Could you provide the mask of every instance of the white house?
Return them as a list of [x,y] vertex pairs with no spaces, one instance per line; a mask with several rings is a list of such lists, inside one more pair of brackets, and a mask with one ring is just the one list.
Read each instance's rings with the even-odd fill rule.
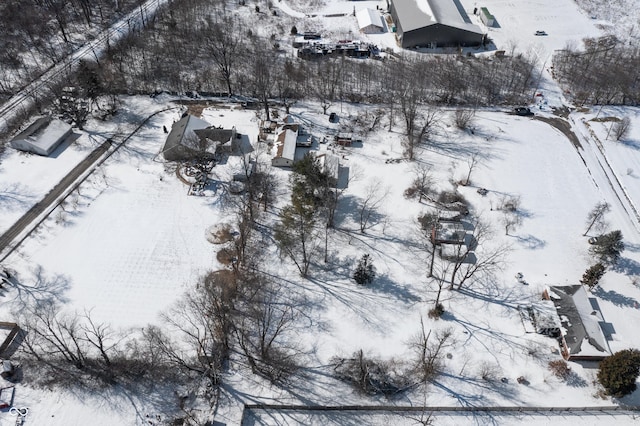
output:
[[279,128],[276,134],[275,139],[276,154],[272,159],[272,166],[279,167],[292,167],[295,160],[296,148],[298,136],[298,125],[294,124],[288,124]]
[[38,119],[10,141],[10,145],[14,148],[19,150],[33,153],[44,156],[48,156],[72,133],[72,129],[70,125],[60,120],[54,118],[50,116],[46,116]]
[[364,33],[378,33],[383,32],[384,28],[382,18],[380,14],[377,10],[366,8],[367,9],[362,9],[356,12],[356,17],[360,31]]

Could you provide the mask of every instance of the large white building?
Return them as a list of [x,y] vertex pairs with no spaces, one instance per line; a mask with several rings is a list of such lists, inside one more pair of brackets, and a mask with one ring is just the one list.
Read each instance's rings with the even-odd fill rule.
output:
[[23,131],[16,136],[10,141],[10,145],[14,148],[19,150],[33,153],[44,156],[48,156],[72,133],[72,129],[70,125],[60,120],[54,118],[50,116],[46,116],[38,119]]

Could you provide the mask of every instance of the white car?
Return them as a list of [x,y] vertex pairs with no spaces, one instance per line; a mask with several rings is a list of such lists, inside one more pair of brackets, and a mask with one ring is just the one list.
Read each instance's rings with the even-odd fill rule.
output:
[[548,34],[545,31],[539,30],[537,31],[536,31],[534,35],[537,36],[545,36]]

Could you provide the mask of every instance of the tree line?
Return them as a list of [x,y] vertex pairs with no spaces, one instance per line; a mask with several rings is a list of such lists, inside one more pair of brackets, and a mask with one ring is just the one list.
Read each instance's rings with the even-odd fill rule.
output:
[[25,84],[33,79],[77,48],[80,43],[87,41],[88,37],[109,26],[119,17],[141,4],[144,0],[7,0],[0,3],[0,43],[3,47],[0,51],[0,100],[11,96]]
[[576,104],[581,105],[591,104],[602,105],[636,105],[640,100],[640,76],[637,71],[640,65],[640,49],[636,46],[627,46],[621,45],[610,36],[594,40],[585,40],[585,49],[569,46],[562,50],[557,51],[553,58],[553,75],[563,86]]
[[385,61],[357,60],[343,57],[306,61],[294,57],[275,41],[281,34],[262,37],[244,25],[237,14],[223,3],[194,0],[173,1],[171,8],[162,10],[144,32],[134,32],[109,49],[107,57],[102,62],[104,77],[114,89],[122,93],[149,93],[158,89],[173,92],[225,93],[255,97],[264,104],[266,99],[278,99],[287,104],[304,97],[318,100],[326,108],[337,101],[384,103],[395,102],[408,91],[418,90],[420,101],[443,104],[491,105],[519,103],[529,95],[534,83],[535,61],[526,55],[517,54],[484,58],[448,55],[435,58],[411,54],[400,55],[390,54]]

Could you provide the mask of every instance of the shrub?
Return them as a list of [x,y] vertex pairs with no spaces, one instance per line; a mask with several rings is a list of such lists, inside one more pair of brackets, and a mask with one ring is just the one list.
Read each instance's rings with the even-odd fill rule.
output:
[[557,377],[563,380],[567,380],[571,373],[571,369],[565,360],[555,360],[548,363],[549,370]]
[[293,26],[292,27],[290,33],[292,35],[297,35],[298,33],[297,27],[295,25]]
[[630,393],[636,389],[636,380],[640,372],[640,351],[633,349],[628,349],[617,352],[611,356],[604,359],[600,364],[597,377],[599,382],[604,388],[607,394],[616,397],[621,397]]
[[430,310],[429,310],[428,314],[429,318],[434,319],[439,319],[444,313],[445,312],[444,307],[441,303],[438,303],[435,307]]
[[338,379],[351,383],[360,392],[371,395],[381,394],[388,395],[396,394],[404,389],[407,385],[407,381],[404,374],[396,369],[396,362],[392,361],[387,362],[364,356],[363,350],[360,350],[353,354],[353,358],[335,358],[331,361],[336,364],[335,371]]
[[359,261],[353,276],[353,277],[357,284],[363,285],[370,284],[375,277],[375,269],[370,258],[369,254],[364,254]]
[[579,281],[583,284],[587,286],[591,289],[597,286],[600,280],[605,272],[605,267],[602,263],[598,262],[587,269],[583,275],[582,279]]

